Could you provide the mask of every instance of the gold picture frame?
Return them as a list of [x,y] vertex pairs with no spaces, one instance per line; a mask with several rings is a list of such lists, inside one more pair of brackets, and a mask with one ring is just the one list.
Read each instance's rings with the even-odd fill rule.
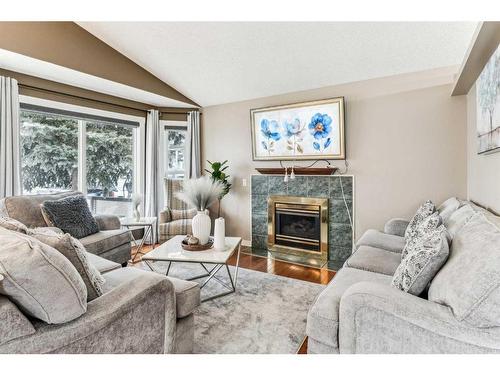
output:
[[260,108],[250,110],[252,141],[252,156],[254,161],[267,160],[316,160],[320,159],[333,160],[342,160],[346,159],[344,113],[344,97],[337,97],[328,99]]

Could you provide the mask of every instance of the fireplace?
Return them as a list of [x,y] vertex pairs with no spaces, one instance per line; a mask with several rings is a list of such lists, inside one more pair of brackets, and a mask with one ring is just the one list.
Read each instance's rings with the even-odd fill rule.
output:
[[328,199],[324,198],[316,198],[285,196],[270,196],[268,200],[268,244],[269,250],[279,253],[285,254],[298,260],[306,260],[318,264],[326,262],[328,255]]

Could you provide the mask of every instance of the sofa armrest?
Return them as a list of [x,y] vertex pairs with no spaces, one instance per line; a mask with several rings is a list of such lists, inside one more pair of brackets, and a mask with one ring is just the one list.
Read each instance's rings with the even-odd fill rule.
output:
[[403,237],[404,235],[407,227],[409,223],[409,221],[405,219],[397,218],[393,218],[386,222],[385,226],[384,227],[384,232],[387,234],[395,235]]
[[174,286],[166,277],[152,272],[144,271],[142,275],[120,285],[87,304],[87,313],[68,323],[56,325],[44,324],[36,327],[36,333],[26,337],[11,341],[5,345],[0,345],[0,353],[161,353],[173,351],[176,326],[176,310]]
[[339,345],[341,353],[473,353],[500,352],[500,328],[478,329],[464,324],[456,320],[450,308],[401,291],[389,285],[379,283],[361,282],[353,285],[346,290],[341,299],[340,305],[339,334]]
[[160,211],[159,216],[159,224],[167,223],[172,221],[170,210],[167,206],[164,210]]
[[121,228],[121,224],[118,216],[114,215],[100,214],[99,215],[95,215],[94,217],[98,225],[100,231],[107,230],[112,230],[119,229]]

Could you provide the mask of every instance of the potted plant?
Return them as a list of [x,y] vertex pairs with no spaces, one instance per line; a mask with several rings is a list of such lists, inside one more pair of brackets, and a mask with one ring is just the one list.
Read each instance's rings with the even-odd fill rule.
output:
[[211,227],[211,220],[206,209],[219,198],[223,192],[224,188],[222,184],[218,181],[214,181],[208,177],[202,177],[195,179],[189,179],[183,182],[183,190],[176,194],[178,198],[197,209],[197,213],[192,220],[192,235],[198,239],[200,245],[204,245],[208,243]]
[[205,171],[211,175],[212,181],[216,182],[217,181],[221,183],[223,187],[223,191],[218,198],[218,217],[220,217],[221,205],[221,201],[224,196],[229,193],[230,189],[232,185],[230,184],[228,180],[230,176],[223,172],[228,168],[227,163],[228,161],[226,160],[222,162],[211,162],[207,160],[208,163],[210,164],[211,170],[205,169]]

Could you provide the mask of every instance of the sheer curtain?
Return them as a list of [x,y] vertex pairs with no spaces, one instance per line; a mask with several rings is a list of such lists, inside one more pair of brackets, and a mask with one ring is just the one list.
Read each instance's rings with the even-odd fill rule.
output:
[[20,160],[20,143],[19,104],[18,85],[16,80],[11,78],[0,76],[0,199],[7,196],[18,195],[21,193]]
[[186,172],[185,174],[186,178],[198,178],[201,174],[201,161],[200,132],[200,115],[199,111],[191,111],[188,113],[187,126],[186,149]]
[[159,110],[150,110],[148,112],[146,124],[146,151],[145,160],[146,164],[145,169],[145,216],[158,216],[160,209],[159,205],[160,195],[163,191],[162,184],[161,167],[162,152],[161,137],[159,114]]

